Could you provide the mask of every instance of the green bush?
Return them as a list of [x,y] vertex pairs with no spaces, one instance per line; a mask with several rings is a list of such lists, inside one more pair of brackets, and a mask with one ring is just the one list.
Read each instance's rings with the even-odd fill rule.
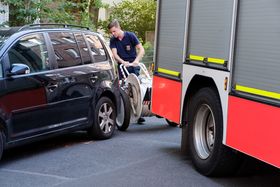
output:
[[146,42],[143,46],[145,50],[145,54],[143,58],[142,59],[142,63],[144,63],[147,68],[151,73],[152,69],[153,59],[154,51],[154,47],[150,42]]
[[111,20],[116,19],[119,21],[123,30],[134,32],[138,37],[140,41],[145,41],[145,32],[148,31],[154,31],[155,29],[156,11],[156,1],[152,0],[123,0],[122,2],[112,7],[112,11],[111,11],[109,20],[104,21],[100,22],[100,26],[103,30],[108,32],[107,26]]

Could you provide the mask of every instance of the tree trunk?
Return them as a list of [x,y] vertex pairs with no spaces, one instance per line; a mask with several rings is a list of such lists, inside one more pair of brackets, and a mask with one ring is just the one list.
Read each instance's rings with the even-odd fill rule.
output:
[[89,0],[89,17],[96,29],[97,29],[98,22],[99,18],[99,8],[96,7],[95,0]]
[[24,19],[20,19],[17,15],[18,8],[15,6],[11,4],[9,6],[9,25],[12,26],[21,26],[25,24],[25,20]]

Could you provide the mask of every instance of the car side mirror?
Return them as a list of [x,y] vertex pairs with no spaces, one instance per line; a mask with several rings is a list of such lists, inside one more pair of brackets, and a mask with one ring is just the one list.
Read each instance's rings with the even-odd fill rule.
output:
[[7,75],[10,76],[17,75],[21,75],[30,73],[30,69],[27,65],[18,63],[14,63],[16,64],[12,64],[12,66],[10,70]]

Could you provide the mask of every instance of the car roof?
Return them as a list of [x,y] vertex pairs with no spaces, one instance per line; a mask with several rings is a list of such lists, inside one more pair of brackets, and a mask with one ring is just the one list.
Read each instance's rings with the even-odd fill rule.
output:
[[105,40],[102,34],[93,31],[86,27],[74,25],[64,24],[30,24],[32,25],[27,25],[20,27],[0,27],[0,59],[4,53],[11,43],[23,35],[31,33],[44,32],[50,32],[54,31],[61,32],[77,32],[93,34],[98,37],[104,42]]
[[21,27],[1,27],[0,30],[0,35],[3,36],[7,36],[7,37],[19,32],[22,31],[47,30],[61,30],[68,31],[70,30],[89,31],[91,30],[87,27],[80,26],[76,25],[64,24],[31,24],[29,25],[25,25]]

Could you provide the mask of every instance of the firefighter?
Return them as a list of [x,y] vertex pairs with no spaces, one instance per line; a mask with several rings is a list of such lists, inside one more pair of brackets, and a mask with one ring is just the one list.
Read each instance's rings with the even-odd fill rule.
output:
[[[115,19],[108,24],[108,29],[112,36],[110,40],[110,47],[112,51],[113,55],[115,59],[118,63],[118,67],[119,77],[122,80],[123,76],[120,69],[120,65],[123,64],[127,69],[129,73],[133,73],[137,75],[138,77],[140,71],[140,67],[138,66],[139,62],[142,58],[145,52],[143,47],[136,35],[132,32],[127,31],[123,31],[120,26],[119,22]],[[140,117],[138,121],[138,125],[144,122],[145,120],[144,118]]]

